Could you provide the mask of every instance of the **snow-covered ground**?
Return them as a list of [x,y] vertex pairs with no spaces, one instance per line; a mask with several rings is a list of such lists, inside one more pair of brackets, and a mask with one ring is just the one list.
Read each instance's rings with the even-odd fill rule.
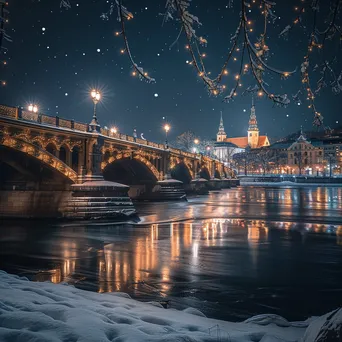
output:
[[[158,303],[143,303],[133,300],[125,293],[106,293],[102,294],[80,290],[68,285],[47,283],[37,283],[0,271],[0,341],[36,342],[73,341],[121,341],[183,341],[192,342],[196,341],[277,342],[298,341],[313,342],[321,326],[326,323],[326,317],[311,318],[303,322],[290,322],[276,315],[264,315],[256,316],[242,323],[231,323],[207,318],[197,310],[191,308],[181,311],[169,308],[165,309]],[[342,323],[341,309],[337,314]]]

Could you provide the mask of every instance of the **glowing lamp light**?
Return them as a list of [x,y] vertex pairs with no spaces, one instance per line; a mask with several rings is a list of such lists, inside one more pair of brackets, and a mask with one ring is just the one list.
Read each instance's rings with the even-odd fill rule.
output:
[[117,128],[116,127],[112,127],[110,130],[112,134],[116,134],[117,132]]
[[38,111],[38,106],[33,104],[31,104],[28,106],[28,110],[31,112],[37,113]]
[[194,142],[196,145],[199,144],[199,139],[195,138],[197,139],[194,139]]
[[164,127],[165,132],[168,133],[170,129],[171,128],[169,124],[165,124]]
[[100,101],[101,97],[101,96],[100,92],[95,89],[94,88],[91,92],[91,96],[94,102],[96,102],[96,103]]

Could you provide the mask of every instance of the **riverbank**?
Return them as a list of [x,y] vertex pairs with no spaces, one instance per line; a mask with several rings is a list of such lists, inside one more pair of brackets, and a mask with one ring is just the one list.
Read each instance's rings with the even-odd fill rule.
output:
[[161,304],[154,302],[142,303],[132,299],[126,294],[118,292],[100,294],[77,289],[70,285],[32,282],[26,279],[0,271],[0,341],[24,341],[31,340],[36,342],[45,341],[183,341],[265,341],[294,341],[313,342],[314,334],[317,334],[327,317],[311,318],[302,322],[289,322],[285,319],[276,315],[259,315],[240,323],[234,323],[206,318],[202,313],[195,309],[189,308],[182,311],[171,309],[164,309]]
[[289,181],[277,182],[264,182],[254,181],[256,182],[250,181],[245,181],[241,180],[240,185],[241,186],[251,186],[272,187],[342,187],[342,184],[326,183],[297,183]]

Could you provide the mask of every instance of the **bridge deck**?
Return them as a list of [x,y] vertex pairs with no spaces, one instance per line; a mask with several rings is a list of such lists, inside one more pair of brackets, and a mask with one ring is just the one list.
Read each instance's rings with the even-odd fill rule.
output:
[[[34,126],[40,128],[52,129],[59,132],[93,136],[96,133],[90,132],[89,124],[76,121],[55,116],[50,116],[45,114],[32,112],[21,109],[17,107],[11,107],[3,105],[0,105],[0,120],[2,119],[20,122],[21,124]],[[118,133],[113,133],[107,128],[101,128],[99,135],[114,142],[120,142],[120,141],[134,145],[143,146],[158,150],[166,150],[165,145],[134,137],[126,134]],[[188,152],[174,148],[167,148],[173,154],[186,157],[193,159],[199,159],[198,154]]]

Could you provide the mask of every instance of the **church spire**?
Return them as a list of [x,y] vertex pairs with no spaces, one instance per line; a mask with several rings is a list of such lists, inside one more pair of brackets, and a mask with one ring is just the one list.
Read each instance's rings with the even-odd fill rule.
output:
[[304,134],[303,130],[303,126],[301,124],[300,135],[297,139],[298,143],[300,141],[307,141],[307,140]]
[[256,116],[255,106],[254,101],[254,94],[252,97],[252,104],[250,116],[249,122],[249,126],[248,131],[258,131]]
[[225,140],[227,136],[224,129],[223,119],[222,114],[222,110],[220,113],[220,120],[219,129],[217,135],[217,141],[221,141],[221,142]]
[[220,115],[220,121],[219,130],[223,129],[222,130],[224,131],[223,119],[222,114],[222,110],[220,113],[221,117]]
[[254,98],[254,96],[252,96],[252,104],[249,122],[248,133],[248,145],[252,148],[257,148],[259,145],[259,130],[257,124],[255,109]]

